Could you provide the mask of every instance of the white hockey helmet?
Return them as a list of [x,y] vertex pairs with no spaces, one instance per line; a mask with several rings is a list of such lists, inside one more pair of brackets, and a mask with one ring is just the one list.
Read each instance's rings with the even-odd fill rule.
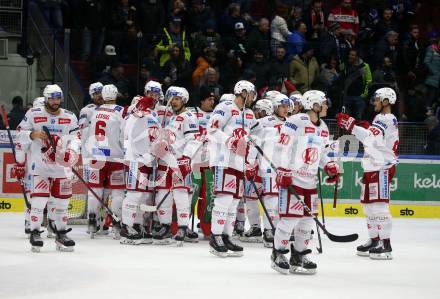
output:
[[189,100],[189,94],[186,88],[180,87],[173,86],[169,87],[166,93],[167,102],[168,101],[173,97],[180,97],[185,105]]
[[282,93],[276,90],[271,90],[267,91],[264,95],[264,98],[268,99],[273,102],[276,96],[280,94],[282,94]]
[[[256,95],[255,86],[250,82],[245,80],[241,80],[237,82],[234,87],[234,94],[236,95],[240,95],[243,91],[247,91],[249,93],[251,92],[255,94],[253,95]],[[255,101],[255,98],[254,99]]]
[[45,98],[43,97],[38,97],[34,99],[33,104],[33,108],[42,107],[44,106],[45,102]]
[[95,83],[90,84],[89,89],[89,93],[90,97],[94,97],[92,96],[96,93],[101,93],[103,88],[103,84],[99,82],[95,82]]
[[52,84],[54,85],[49,84],[44,88],[43,95],[45,99],[45,101],[46,103],[48,99],[53,98],[59,98],[63,99],[63,93],[61,89],[57,84]]
[[104,101],[103,102],[116,100],[118,94],[118,90],[117,87],[112,84],[107,85],[103,86],[102,93],[102,97]]
[[285,95],[281,93],[280,93],[278,94],[277,94],[273,97],[272,102],[273,109],[274,111],[281,105],[289,105],[290,103],[290,102],[289,98]]
[[312,109],[314,104],[318,104],[320,107],[327,99],[325,95],[326,94],[321,91],[317,90],[311,90],[305,92],[302,97],[301,102],[302,105],[305,110],[310,110]]
[[150,92],[159,94],[159,100],[163,100],[164,97],[161,84],[160,83],[156,81],[150,80],[145,84],[144,91],[146,92]]
[[234,101],[235,99],[235,98],[234,94],[233,94],[228,93],[224,94],[221,96],[219,101],[220,103],[226,101]]
[[273,112],[273,105],[271,101],[267,99],[260,99],[255,103],[254,110],[261,110],[266,112],[266,115],[271,115]]
[[382,103],[385,99],[389,99],[388,100],[391,105],[393,105],[396,103],[397,97],[395,92],[392,88],[386,87],[385,88],[381,88],[375,91],[374,98],[379,98]]
[[302,96],[300,92],[296,91],[295,91],[291,93],[289,97],[290,104],[289,107],[289,113],[293,113],[295,105],[299,105],[302,104]]

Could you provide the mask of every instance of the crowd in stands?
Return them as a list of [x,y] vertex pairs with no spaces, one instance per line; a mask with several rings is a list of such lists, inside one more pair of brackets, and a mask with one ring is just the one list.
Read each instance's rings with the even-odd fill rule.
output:
[[[104,84],[114,83],[121,92],[120,104],[128,104],[133,96],[140,93],[145,82],[151,79],[159,80],[164,86],[177,85],[186,87],[191,93],[190,105],[195,105],[207,90],[214,93],[217,100],[223,92],[230,92],[233,85],[239,78],[254,82],[261,96],[268,89],[278,89],[287,94],[297,89],[302,93],[312,88],[325,91],[332,102],[331,117],[345,105],[347,112],[358,118],[371,118],[371,109],[368,104],[372,94],[378,87],[389,86],[397,90],[399,101],[396,113],[401,121],[423,121],[430,116],[438,117],[440,70],[439,20],[434,16],[440,11],[437,1],[395,0],[239,0],[233,1],[191,0],[33,0],[42,10],[55,29],[72,28],[71,56],[75,59],[90,62],[91,81],[100,81]],[[128,64],[137,64],[137,76],[125,76],[123,67]]]

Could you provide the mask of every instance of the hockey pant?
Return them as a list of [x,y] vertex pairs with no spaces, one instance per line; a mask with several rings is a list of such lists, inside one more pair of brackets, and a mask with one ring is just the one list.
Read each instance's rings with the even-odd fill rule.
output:
[[363,204],[363,209],[366,216],[367,227],[369,236],[372,239],[389,239],[391,234],[392,228],[392,217],[389,210],[389,204],[384,202],[375,202],[373,203]]
[[307,249],[308,245],[310,241],[311,234],[311,230],[314,222],[312,217],[282,217],[279,221],[276,228],[274,239],[274,244],[275,248],[280,250],[284,249],[288,249],[289,242],[292,230],[294,229],[294,233],[295,237],[294,246],[295,250],[301,252]]

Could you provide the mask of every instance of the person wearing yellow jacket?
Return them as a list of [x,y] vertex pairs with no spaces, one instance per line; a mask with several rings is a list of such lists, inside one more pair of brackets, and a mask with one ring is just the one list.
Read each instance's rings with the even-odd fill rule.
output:
[[189,61],[191,56],[190,49],[186,38],[186,34],[185,30],[182,30],[182,21],[180,17],[173,17],[169,24],[169,29],[163,27],[163,36],[160,42],[157,44],[155,49],[158,56],[160,56],[159,62],[162,68],[170,58],[170,50],[174,44],[178,44],[184,51],[185,60]]

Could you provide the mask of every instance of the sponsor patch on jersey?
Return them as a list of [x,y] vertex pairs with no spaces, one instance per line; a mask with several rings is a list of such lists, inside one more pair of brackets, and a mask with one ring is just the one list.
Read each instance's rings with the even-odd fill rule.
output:
[[157,111],[157,115],[161,116],[165,115],[165,111],[161,110],[158,110],[160,111]]
[[223,112],[225,111],[217,110],[213,112],[215,113],[213,114],[218,114],[224,116],[225,113]]
[[122,106],[116,105],[114,108],[114,110],[119,111],[119,112],[123,110],[124,108]]
[[177,121],[183,121],[184,119],[184,117],[180,116],[178,116],[174,119]]
[[276,119],[274,117],[270,117],[269,116],[268,121],[274,121]]
[[246,119],[253,119],[253,114],[246,113]]
[[33,112],[43,111],[41,109],[41,108],[34,108],[30,110]]
[[329,136],[329,132],[325,130],[321,131],[321,136],[324,137],[328,137]]
[[311,127],[305,127],[305,133],[315,133],[315,128]]
[[196,128],[197,127],[196,124],[191,124],[190,123],[189,128]]
[[193,116],[191,112],[189,112],[185,113],[189,116]]
[[61,118],[59,118],[58,121],[59,124],[69,124],[71,123],[71,119]]
[[239,115],[239,111],[236,110],[232,110],[231,112],[232,116]]
[[34,123],[48,122],[47,121],[47,117],[34,117]]
[[298,127],[293,123],[289,122],[286,121],[285,124],[285,126],[294,130],[297,130]]
[[389,127],[383,122],[378,120],[373,122],[375,123],[374,124],[382,126],[385,130],[386,129]]
[[110,156],[111,152],[111,150],[109,149],[97,148],[93,148],[92,153],[93,155],[102,156]]
[[196,113],[196,116],[199,117],[203,117],[203,114],[201,113]]
[[114,109],[104,108],[106,107],[100,107],[95,110],[97,111],[112,112],[114,112]]
[[300,119],[303,120],[308,120],[310,119],[306,116],[301,116]]

